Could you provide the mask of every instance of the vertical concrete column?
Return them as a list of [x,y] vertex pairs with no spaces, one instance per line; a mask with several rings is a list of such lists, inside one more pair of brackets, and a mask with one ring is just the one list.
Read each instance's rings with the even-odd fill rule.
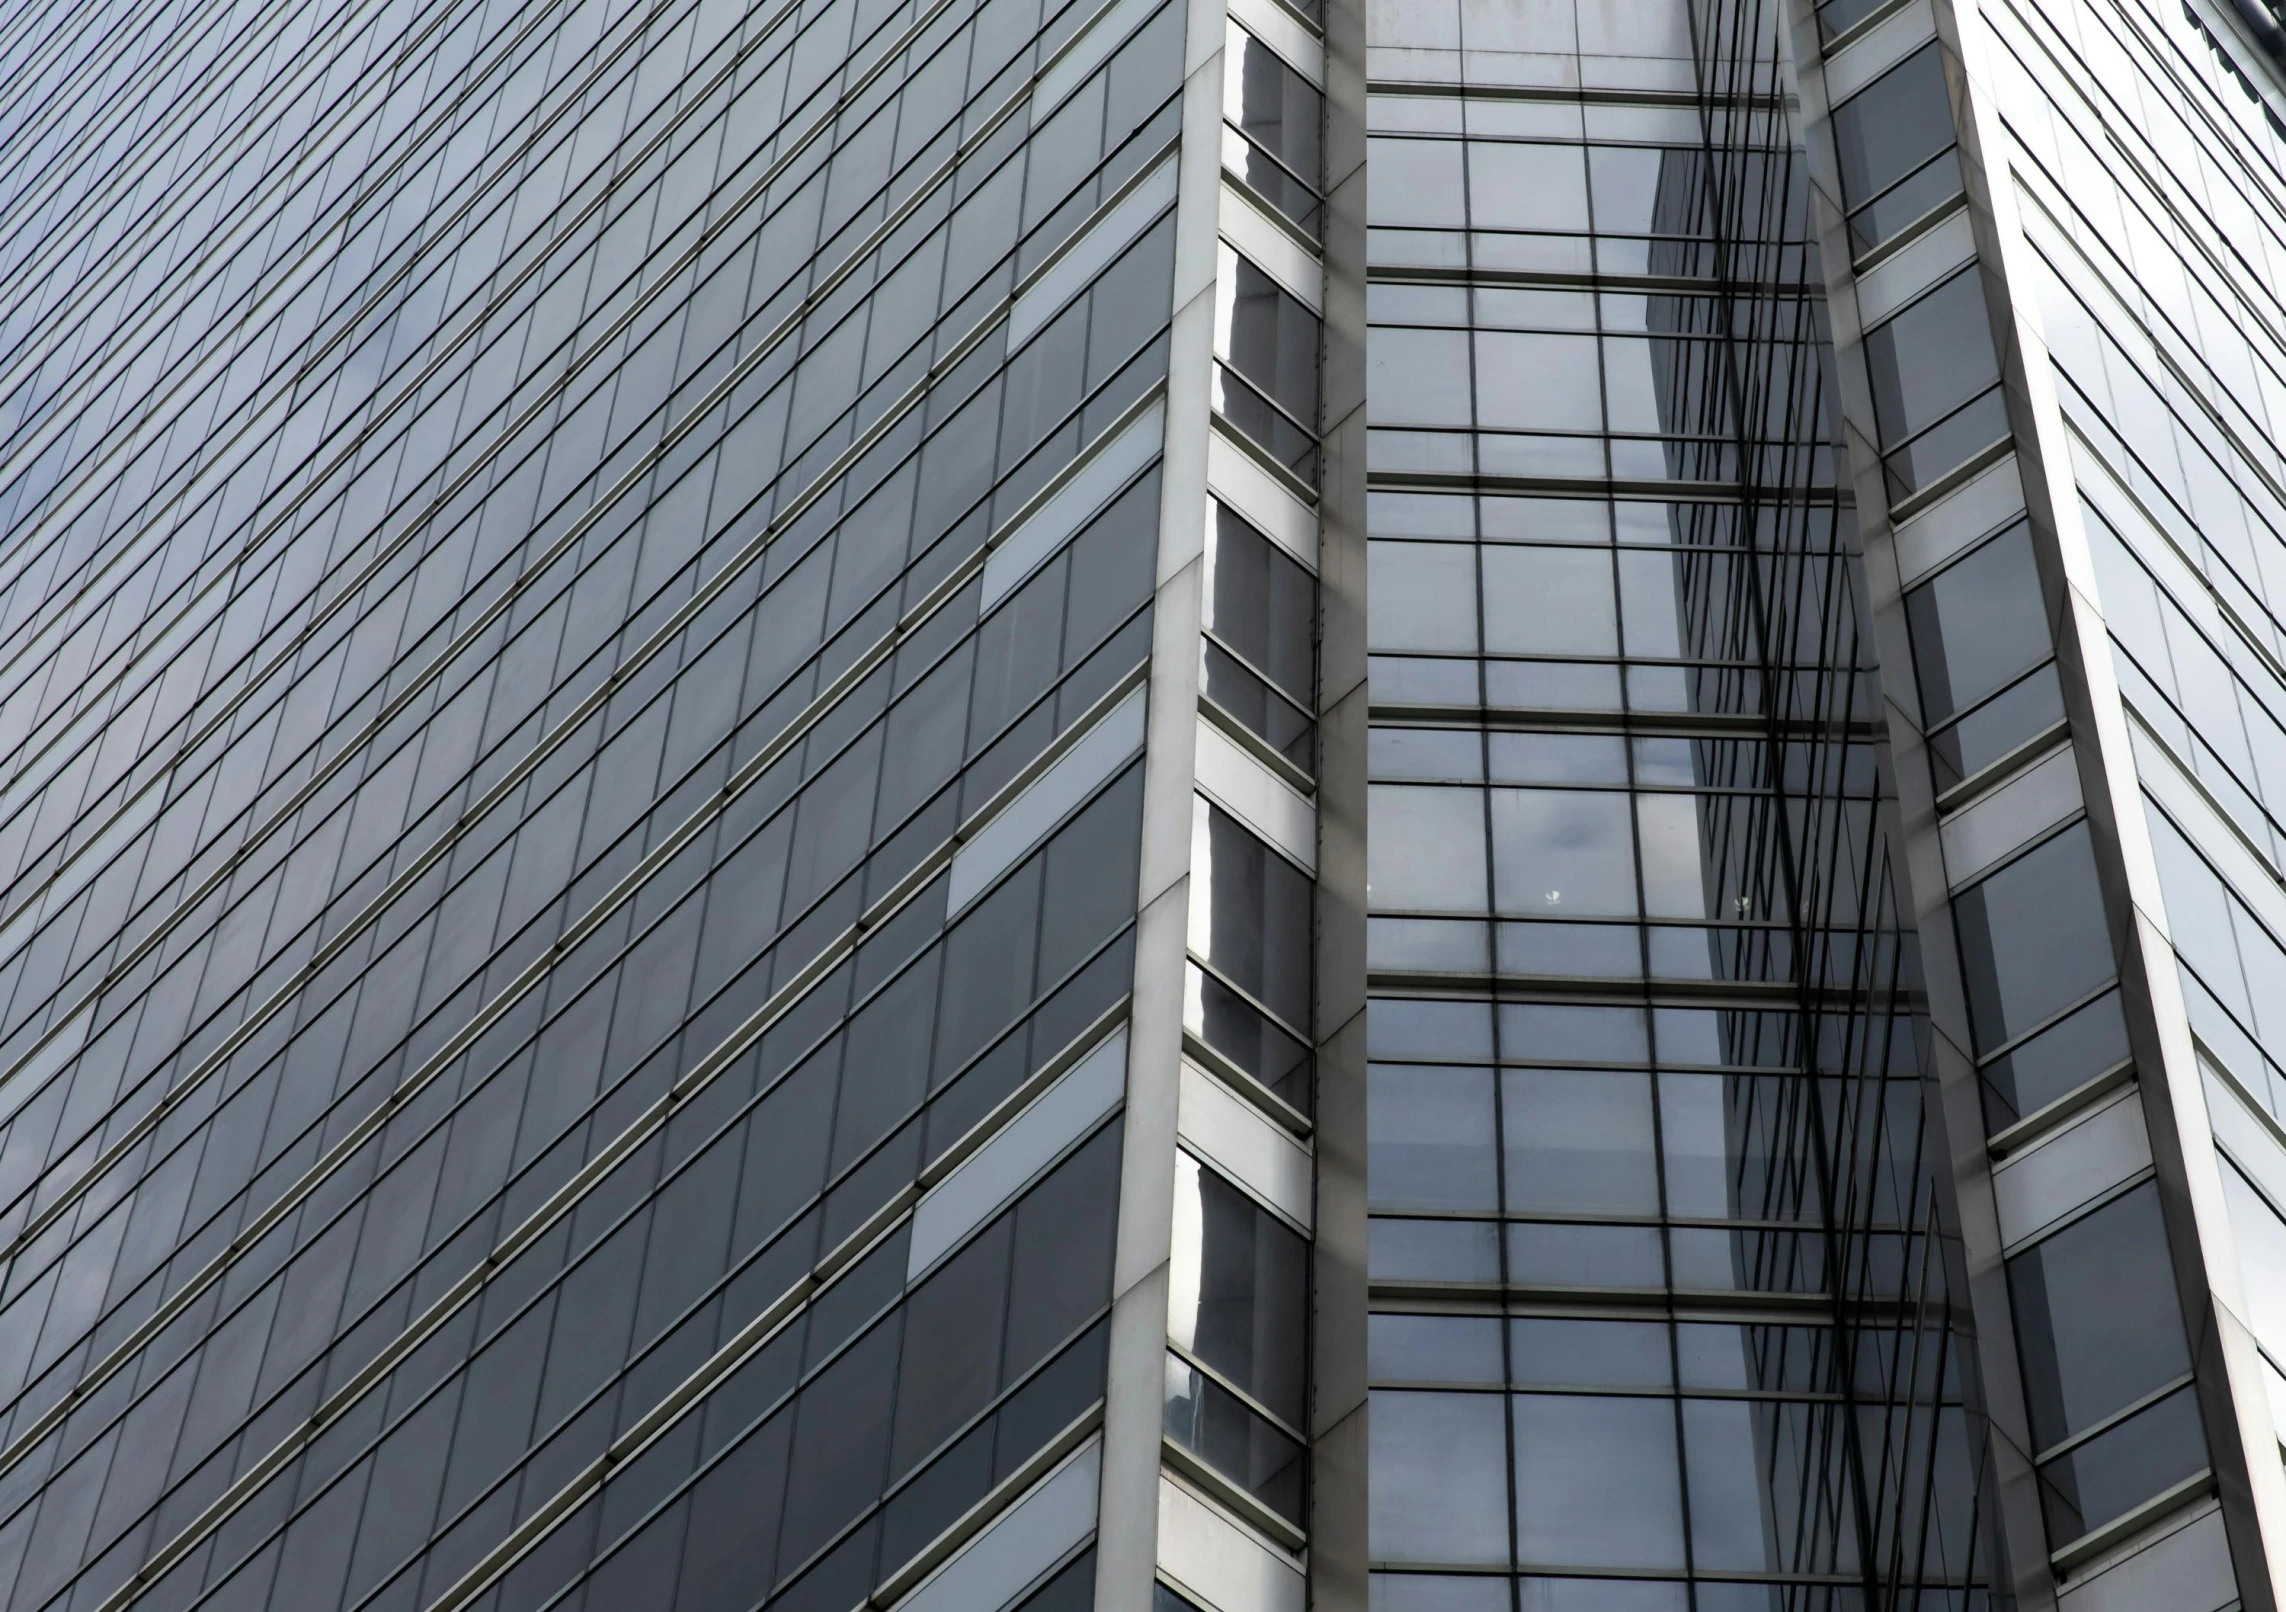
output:
[[1225,26],[1225,0],[1189,0],[1177,204],[1173,308],[1155,593],[1133,1003],[1106,1409],[1095,1604],[1099,1612],[1150,1612],[1157,1561],[1163,1381],[1174,1188],[1198,694],[1214,329]]

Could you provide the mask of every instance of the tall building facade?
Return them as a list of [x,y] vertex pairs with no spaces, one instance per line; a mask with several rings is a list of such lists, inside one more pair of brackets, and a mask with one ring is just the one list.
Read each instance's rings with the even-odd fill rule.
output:
[[0,1593],[11,1612],[1349,1612],[2278,1612],[2286,1597],[2286,627],[2286,301],[2286,33],[2255,0],[848,0],[119,0],[0,16]]

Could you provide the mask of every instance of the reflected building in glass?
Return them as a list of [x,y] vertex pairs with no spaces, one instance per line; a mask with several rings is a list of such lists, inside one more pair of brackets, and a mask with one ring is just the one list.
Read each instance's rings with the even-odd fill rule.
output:
[[2286,225],[2286,43],[2264,8],[2101,0],[1514,7],[1407,0],[1369,26],[1370,993],[1367,1117],[1371,1582],[1378,1609],[2064,1606],[2079,1612],[2279,1606],[2286,1528],[2277,1414],[2286,1411],[2286,1019],[2286,863],[2266,784],[2285,755],[2286,645],[2268,589],[2286,563],[2286,472],[2267,411],[2286,397],[2276,270]]
[[2247,0],[1017,0],[345,0],[334,8],[109,0],[0,15],[0,1591],[7,1612],[1475,1612],[2278,1612],[2286,1585],[2286,806],[2286,458],[2286,34]]

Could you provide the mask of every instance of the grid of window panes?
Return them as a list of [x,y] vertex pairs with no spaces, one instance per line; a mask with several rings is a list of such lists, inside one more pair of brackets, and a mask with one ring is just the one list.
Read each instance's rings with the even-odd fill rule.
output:
[[3,29],[0,454],[0,724],[11,756],[0,786],[0,1580],[10,1608],[724,1606],[860,1598],[1028,1465],[1100,1397],[1116,1118],[945,1259],[911,1269],[894,1211],[1010,1110],[1040,1068],[1115,1013],[1128,988],[1140,769],[1120,769],[979,893],[947,894],[953,848],[1045,753],[1123,695],[1147,655],[1158,483],[1144,468],[1027,578],[983,577],[989,539],[1086,445],[1134,419],[1164,374],[1172,221],[1140,219],[1098,280],[1009,333],[1019,285],[1174,144],[1183,18],[1151,3],[438,3],[333,8],[161,6]]
[[[2286,640],[2286,513],[2277,430],[2286,366],[2286,311],[2274,266],[2286,261],[2286,154],[2272,69],[2195,6],[2076,0],[2069,4],[2007,4],[1995,11],[1997,93],[2019,141],[2031,285],[2047,338],[2136,763],[2146,782],[2146,814],[2216,1134],[2243,1282],[2275,1407],[2286,1407],[2286,1311],[2277,1284],[2286,1208],[2286,1161],[2236,1118],[2278,1114],[2286,1039],[2273,985],[2286,969],[2286,928],[2271,910],[2286,818],[2286,680],[2278,656]],[[2041,1279],[2063,1336],[2100,1340],[2026,1365],[2036,1431],[2055,1453],[2046,1499],[2052,1535],[2064,1537],[2133,1505],[2206,1465],[2206,1448],[2182,1383],[2191,1369],[2171,1305],[2123,1306],[2095,1291],[2129,1269],[2154,1293],[2172,1293],[2155,1203],[2142,1188],[2059,1231],[2022,1257],[2012,1284]],[[2051,1031],[2070,1054],[2053,1090],[2099,1078],[2126,1057],[2115,1008],[2100,1000]],[[2084,963],[2053,984],[2082,998],[2103,982]],[[2045,943],[2047,923],[2012,912],[2018,935]]]
[[[1709,6],[1698,20],[1700,106],[1684,127],[1621,101],[1378,87],[1371,101],[1371,838],[1369,1158],[1374,1567],[1389,1608],[1861,1606],[1963,1602],[1985,1576],[1949,1268],[1922,1139],[1910,969],[1883,818],[1874,692],[1858,639],[1847,508],[1834,493],[1815,268],[1803,246],[1798,173],[1768,99],[1773,64],[1750,47],[1767,21]],[[1638,5],[1600,49],[1643,48],[1682,14]],[[1459,6],[1457,42],[1506,26]],[[1581,77],[1596,79],[1586,39],[1609,22],[1580,15]]]

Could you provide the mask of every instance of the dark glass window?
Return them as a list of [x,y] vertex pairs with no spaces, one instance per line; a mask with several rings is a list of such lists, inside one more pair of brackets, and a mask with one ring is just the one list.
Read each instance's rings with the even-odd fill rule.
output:
[[2146,1183],[2008,1260],[2008,1272],[2033,1433],[2043,1451],[2104,1420],[2188,1373],[2190,1362],[2155,1183]]
[[1196,797],[1193,854],[1192,948],[1203,960],[1277,1014],[1289,1027],[1304,1031],[1310,1025],[1313,887],[1308,877],[1218,807]]
[[1300,1427],[1304,1414],[1305,1333],[1307,1310],[1307,1244],[1300,1236],[1215,1172],[1182,1153],[1178,1158],[1169,1336],[1182,1348],[1252,1397],[1291,1427]]
[[1221,334],[1228,374],[1236,377],[1236,386],[1224,381],[1216,407],[1306,480],[1313,479],[1318,400],[1319,321],[1314,314],[1250,261],[1226,250],[1221,261],[1229,283],[1217,292],[1228,301],[1220,316],[1228,322]]
[[2052,1543],[2061,1545],[2120,1515],[2206,1467],[2207,1456],[2194,1389],[2186,1386],[2043,1465],[2039,1472],[2042,1500]]
[[1993,1130],[2000,1129],[2124,1062],[2130,1054],[2119,994],[2114,990],[2079,1008],[1983,1067],[1988,1120]]
[[1974,266],[1958,273],[1865,336],[1865,353],[1872,381],[1882,446],[1890,449],[1934,425],[1998,380],[1990,327],[1980,280]]
[[2083,823],[2066,830],[1956,897],[1953,904],[1974,1039],[1979,1053],[1994,1051],[2095,992],[2115,975],[2115,964],[2088,831]]
[[1094,1604],[1096,1554],[1091,1546],[1059,1570],[1049,1580],[1020,1603],[1015,1612],[1090,1612]]
[[1935,786],[1941,792],[1963,782],[2031,740],[2055,729],[2065,718],[2060,685],[2053,662],[2046,662],[1929,735],[1929,749]]
[[1833,110],[1831,122],[1855,252],[1866,252],[1960,191],[1960,180],[1951,107],[1939,46],[1934,40]]
[[1313,1102],[1310,1045],[1282,1026],[1239,990],[1194,962],[1186,967],[1185,1031],[1238,1071],[1258,1082],[1279,1099],[1307,1115]]
[[1934,728],[1995,692],[2050,657],[2051,641],[2027,524],[2019,522],[1906,595],[1906,607],[1926,726]]
[[1323,99],[1317,89],[1272,51],[1233,22],[1227,34],[1225,115],[1237,132],[1225,140],[1224,163],[1234,174],[1302,229],[1314,235],[1319,228]]
[[1316,183],[1319,175],[1323,99],[1318,90],[1273,51],[1239,28],[1234,35],[1239,48],[1236,122],[1241,131],[1305,181]]
[[1166,1363],[1164,1426],[1166,1434],[1276,1514],[1299,1527],[1304,1522],[1303,1491],[1308,1448],[1190,1360],[1170,1354]]
[[1316,583],[1310,573],[1240,517],[1218,502],[1212,506],[1213,518],[1207,538],[1204,619],[1207,628],[1292,701],[1306,709],[1314,706],[1315,682]]

